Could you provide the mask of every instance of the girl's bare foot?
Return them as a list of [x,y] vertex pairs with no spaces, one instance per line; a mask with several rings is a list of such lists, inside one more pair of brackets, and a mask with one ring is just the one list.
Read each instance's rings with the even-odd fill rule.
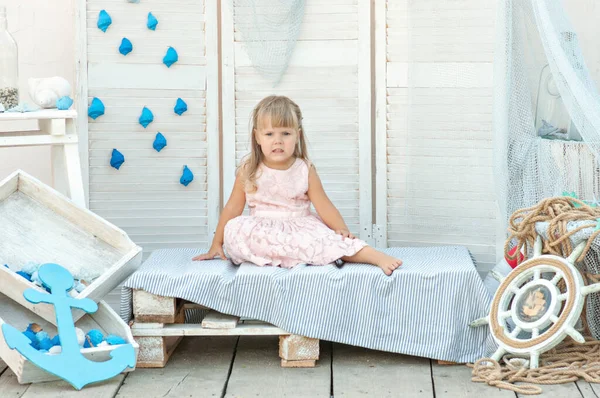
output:
[[354,255],[349,257],[343,257],[342,260],[347,262],[366,263],[375,265],[382,269],[385,274],[389,276],[397,268],[402,264],[401,260],[379,251],[369,246],[366,246]]
[[402,262],[401,260],[381,252],[377,251],[372,261],[375,265],[381,268],[384,272],[388,276],[392,274],[394,270],[401,266]]

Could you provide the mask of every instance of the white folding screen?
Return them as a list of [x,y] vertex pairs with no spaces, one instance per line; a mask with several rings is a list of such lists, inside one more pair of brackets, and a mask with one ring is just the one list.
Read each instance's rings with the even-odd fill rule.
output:
[[261,77],[251,64],[243,44],[244,38],[234,23],[236,12],[249,12],[241,7],[230,8],[231,2],[223,2],[222,28],[223,165],[224,199],[229,196],[235,177],[235,169],[241,158],[249,151],[249,118],[252,108],[264,97],[271,94],[285,95],[296,101],[303,111],[305,132],[307,137],[309,154],[323,182],[326,191],[345,219],[351,231],[365,239],[371,239],[372,224],[371,111],[370,22],[370,2],[366,0],[333,0],[324,2],[307,1],[301,31],[287,70],[277,86]]
[[[138,4],[112,0],[79,0],[80,16],[85,22],[79,36],[78,105],[84,153],[84,175],[89,181],[89,208],[125,230],[146,252],[165,247],[208,247],[217,223],[221,198],[228,199],[240,159],[249,151],[249,114],[260,99],[271,94],[287,95],[302,107],[309,153],[334,204],[340,209],[352,232],[378,246],[429,246],[451,244],[468,246],[483,270],[495,262],[495,204],[492,179],[492,148],[491,117],[494,4],[472,0],[397,0],[389,1],[347,0],[307,1],[301,31],[285,74],[275,87],[255,70],[245,49],[243,32],[235,27],[235,13],[249,10],[230,8],[234,1],[184,0],[175,7],[160,0],[147,0]],[[96,96],[106,105],[106,114],[95,120],[84,118],[88,104]],[[114,22],[105,33],[95,26],[101,9],[108,10]],[[136,122],[144,105],[153,110],[155,121],[145,129]],[[111,149],[118,148],[127,159],[119,171],[109,167]],[[161,61],[169,45],[178,51],[180,60],[169,69]],[[187,188],[178,183],[184,163],[194,172],[195,179]],[[158,154],[151,145],[158,130],[166,136],[169,145]],[[135,50],[125,57],[117,52],[121,38],[130,38]],[[188,102],[189,111],[178,117],[172,110],[178,97]],[[149,11],[159,19],[159,29],[150,32],[144,25]]]
[[[90,0],[82,2],[87,21],[85,32],[78,40],[85,46],[80,49],[79,87],[81,99],[79,106],[81,132],[88,131],[87,141],[89,158],[84,162],[85,172],[89,179],[89,209],[125,230],[136,243],[143,247],[146,257],[153,249],[173,247],[204,247],[209,246],[218,217],[220,200],[219,163],[218,88],[218,22],[217,3],[212,0],[186,0],[173,4],[159,0],[146,0],[137,4],[124,1]],[[87,107],[94,97],[100,98],[106,108],[105,114],[94,120],[86,117]],[[97,21],[100,10],[106,10],[113,22],[105,32],[97,28]],[[109,163],[113,147],[123,153],[125,161],[119,170],[111,167]],[[154,121],[145,128],[137,122],[144,106],[154,113]],[[180,60],[169,68],[162,61],[169,46],[177,51]],[[185,164],[194,173],[194,180],[186,187],[179,182]],[[167,146],[159,152],[152,148],[157,131],[166,136]],[[124,36],[133,43],[133,51],[125,56],[119,53],[118,48]],[[150,11],[160,21],[155,32],[146,27],[147,15]],[[188,110],[180,116],[173,111],[178,97],[187,102]]]
[[375,43],[377,186],[376,222],[390,246],[464,245],[470,248],[482,271],[495,264],[496,226],[496,208],[492,169],[492,100],[495,3],[476,0],[391,0],[375,2]]

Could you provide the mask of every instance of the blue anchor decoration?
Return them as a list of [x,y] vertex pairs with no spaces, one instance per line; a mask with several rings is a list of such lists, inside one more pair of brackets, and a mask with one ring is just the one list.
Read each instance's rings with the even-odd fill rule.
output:
[[136,361],[134,349],[131,344],[123,345],[116,348],[110,353],[112,359],[104,362],[96,362],[86,359],[81,353],[70,308],[78,308],[90,314],[98,310],[97,303],[88,298],[80,299],[73,298],[67,293],[72,289],[74,280],[71,274],[64,268],[57,264],[49,263],[42,265],[39,269],[39,277],[45,286],[50,287],[50,294],[33,289],[27,289],[23,295],[30,303],[48,303],[55,307],[57,325],[63,352],[55,355],[50,355],[40,352],[33,347],[29,338],[14,327],[7,324],[2,324],[2,330],[7,344],[11,349],[15,349],[27,359],[42,369],[70,383],[75,389],[79,390],[88,384],[106,380],[119,374],[127,368],[134,368]]

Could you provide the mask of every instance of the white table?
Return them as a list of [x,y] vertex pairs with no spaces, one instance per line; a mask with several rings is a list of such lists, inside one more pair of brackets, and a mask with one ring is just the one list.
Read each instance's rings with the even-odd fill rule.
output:
[[[73,110],[65,110],[49,109],[32,112],[19,113],[13,112],[0,113],[0,147],[11,147],[30,146],[51,145],[51,154],[52,172],[55,189],[71,198],[73,202],[81,206],[86,207],[78,145],[78,138],[75,127],[77,112]],[[38,121],[39,131],[25,132],[9,132],[3,131],[3,122],[28,121]]]

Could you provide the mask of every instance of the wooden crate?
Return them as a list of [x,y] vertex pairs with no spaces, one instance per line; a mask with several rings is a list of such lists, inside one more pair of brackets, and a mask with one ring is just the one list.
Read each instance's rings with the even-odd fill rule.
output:
[[291,334],[273,325],[264,322],[247,320],[241,322],[239,317],[223,314],[210,309],[200,324],[184,324],[185,310],[189,308],[206,308],[190,303],[186,303],[181,300],[171,297],[157,296],[141,290],[134,290],[133,295],[134,322],[131,327],[132,333],[140,347],[140,354],[138,358],[137,367],[164,367],[170,356],[184,336],[280,335],[279,344],[279,353],[282,367],[314,367],[319,357],[319,340]]
[[[1,265],[7,264],[19,268],[29,261],[40,263],[57,263],[75,273],[78,269],[95,270],[99,276],[75,298],[89,298],[98,302],[137,269],[141,262],[142,249],[131,241],[125,232],[86,209],[75,204],[68,198],[29,175],[19,170],[0,182],[0,222],[2,233],[0,241],[0,292],[37,314],[47,321],[55,324],[54,308],[47,304],[32,304],[24,299],[23,291],[29,288],[42,289]],[[76,321],[85,314],[80,310],[72,310]]]
[[[10,349],[6,343],[1,328],[2,324],[6,323],[22,331],[31,323],[38,323],[52,338],[56,333],[57,329],[52,323],[48,322],[33,312],[21,306],[17,303],[4,295],[0,294],[0,357],[12,370],[21,384],[59,380],[59,378],[41,369],[29,361],[17,351]],[[87,314],[76,322],[76,326],[87,332],[92,329],[98,329],[105,335],[112,334],[117,335],[125,339],[127,343],[132,344],[137,358],[139,349],[139,345],[135,342],[129,327],[104,301],[99,301],[98,306],[98,311],[92,314]],[[87,359],[98,362],[110,360],[110,354],[117,346],[84,348],[80,351]],[[126,372],[134,370],[127,368]]]

